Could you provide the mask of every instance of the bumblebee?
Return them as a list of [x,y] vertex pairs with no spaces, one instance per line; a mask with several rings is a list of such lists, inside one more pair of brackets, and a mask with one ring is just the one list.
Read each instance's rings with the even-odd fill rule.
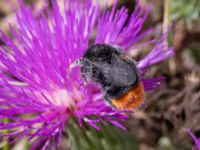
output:
[[111,104],[114,108],[121,110],[131,110],[139,105],[143,102],[144,98],[144,88],[139,78],[138,70],[137,70],[135,62],[129,58],[123,56],[121,52],[122,52],[121,48],[105,44],[95,44],[88,48],[84,54],[82,59],[79,61],[81,68],[81,72],[83,77],[86,81],[91,80],[95,82],[100,84],[105,94],[105,100]]

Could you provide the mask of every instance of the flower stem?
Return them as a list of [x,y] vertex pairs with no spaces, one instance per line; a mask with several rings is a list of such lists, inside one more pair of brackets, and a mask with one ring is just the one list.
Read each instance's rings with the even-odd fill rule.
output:
[[[5,140],[4,145],[2,149],[3,150],[9,150],[9,144],[6,138],[4,138],[4,142]],[[4,122],[8,122],[9,121],[8,118],[4,118],[3,121]],[[8,134],[8,130],[4,130],[4,134]]]
[[[168,30],[170,21],[170,16],[169,18],[170,14],[170,8],[169,3],[170,5],[170,0],[164,0],[164,9],[163,24],[163,33],[164,33]],[[167,43],[165,43],[167,47],[166,50],[168,47],[168,38],[167,36],[165,42]]]
[[163,33],[166,32],[168,27],[169,27],[170,19],[170,5],[169,7],[170,3],[170,0],[164,0],[164,9],[163,24]]

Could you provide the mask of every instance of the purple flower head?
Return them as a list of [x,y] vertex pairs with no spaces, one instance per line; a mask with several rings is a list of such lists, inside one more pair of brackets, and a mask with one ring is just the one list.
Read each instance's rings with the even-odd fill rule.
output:
[[187,131],[188,133],[194,141],[196,146],[191,149],[193,150],[200,150],[200,138],[198,138],[194,135],[190,129]]
[[[80,73],[79,68],[70,69],[70,65],[76,60],[81,58],[86,49],[91,45],[91,39],[95,39],[92,44],[103,43],[120,46],[123,50],[127,50],[152,31],[151,29],[144,32],[140,31],[144,23],[151,8],[144,5],[141,9],[138,4],[129,19],[126,8],[117,9],[115,7],[110,11],[104,10],[100,13],[100,6],[94,3],[90,0],[80,3],[79,0],[72,1],[68,0],[62,1],[63,10],[60,8],[57,2],[52,0],[53,5],[52,9],[48,8],[46,3],[45,10],[38,10],[36,5],[34,12],[20,0],[20,11],[16,13],[17,23],[17,29],[10,25],[10,29],[14,38],[12,39],[4,33],[0,31],[0,38],[4,41],[5,45],[0,47],[0,130],[7,130],[10,132],[4,134],[0,133],[0,137],[7,137],[10,142],[14,142],[25,136],[34,143],[30,149],[34,149],[43,143],[43,149],[47,149],[50,144],[54,142],[60,147],[63,131],[70,118],[74,118],[78,120],[81,127],[85,122],[99,131],[98,123],[106,124],[111,123],[120,128],[125,129],[120,123],[128,118],[125,111],[116,110],[106,104],[103,99],[103,95],[98,85],[91,83],[85,85]],[[138,70],[142,72],[148,66],[161,61],[171,56],[173,52],[172,48],[167,48],[165,43],[166,33],[156,43],[152,51],[143,59],[137,63]],[[163,78],[146,79],[142,75],[141,79],[146,90],[150,90],[155,88]],[[150,41],[145,44],[151,44],[156,41]],[[96,32],[95,37],[93,37],[95,30]],[[5,117],[8,121],[4,122]]]

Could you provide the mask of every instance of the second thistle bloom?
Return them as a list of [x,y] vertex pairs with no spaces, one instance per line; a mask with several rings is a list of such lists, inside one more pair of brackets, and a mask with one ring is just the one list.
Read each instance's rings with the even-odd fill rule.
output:
[[[125,7],[117,10],[115,6],[111,11],[104,10],[100,14],[100,6],[89,0],[80,4],[80,0],[71,1],[62,1],[63,10],[61,9],[56,1],[52,1],[53,6],[52,10],[47,7],[45,11],[36,10],[33,12],[30,7],[26,6],[20,0],[20,11],[16,14],[17,22],[17,28],[10,26],[14,40],[1,31],[0,38],[4,41],[5,45],[0,47],[0,130],[8,130],[10,133],[0,133],[0,137],[7,137],[10,143],[25,137],[33,141],[32,149],[36,148],[43,143],[43,149],[46,149],[52,143],[56,142],[58,147],[60,147],[63,131],[70,118],[76,118],[81,126],[85,123],[99,130],[98,123],[102,123],[106,125],[108,122],[114,124],[120,128],[125,129],[120,123],[128,118],[124,111],[117,110],[105,104],[101,90],[97,84],[91,83],[85,86],[78,68],[73,69],[69,77],[70,66],[74,61],[81,58],[90,45],[100,43],[119,46],[125,51],[132,47],[145,36],[151,32],[151,29],[141,33],[142,26],[151,8],[144,5],[141,9],[138,4],[132,14],[129,18]],[[157,42],[155,46],[148,55],[137,63],[137,69],[141,71],[148,66],[163,60],[171,56],[173,52],[172,48],[167,48],[164,41],[167,34],[164,34]],[[162,78],[147,79],[142,75],[141,80],[145,90],[150,90],[156,88]],[[94,30],[96,33],[94,38],[93,36]],[[7,118],[7,122],[2,121]],[[151,41],[146,44],[153,43]]]
[[193,140],[195,144],[194,148],[193,146],[192,149],[193,150],[200,150],[200,138],[197,138],[194,134],[193,132],[192,134],[192,131],[190,129],[187,131],[189,135],[190,135]]

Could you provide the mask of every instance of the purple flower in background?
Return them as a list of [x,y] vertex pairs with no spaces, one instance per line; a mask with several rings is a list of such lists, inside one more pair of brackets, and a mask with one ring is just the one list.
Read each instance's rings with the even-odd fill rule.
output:
[[[38,10],[32,11],[30,7],[26,6],[20,0],[20,10],[16,13],[17,23],[17,28],[9,26],[14,38],[13,40],[1,31],[0,38],[4,41],[5,45],[0,47],[0,130],[9,130],[9,133],[0,134],[0,138],[7,137],[10,142],[14,142],[24,137],[28,137],[28,140],[33,140],[32,150],[43,144],[43,149],[47,149],[50,144],[55,142],[60,147],[63,129],[71,117],[78,120],[81,127],[85,123],[99,130],[97,123],[101,123],[106,124],[108,122],[120,128],[125,129],[120,123],[128,118],[125,111],[116,110],[105,104],[101,91],[98,85],[91,83],[85,86],[80,74],[79,68],[70,69],[70,64],[76,60],[81,58],[86,49],[92,44],[101,43],[120,46],[123,50],[128,50],[144,37],[152,31],[151,29],[144,32],[141,31],[144,22],[151,8],[144,5],[141,9],[138,4],[129,19],[126,8],[122,8],[118,10],[114,7],[110,12],[105,9],[101,12],[99,4],[94,4],[89,0],[83,4],[78,1],[63,1],[63,10],[58,5],[58,3],[52,0],[53,5],[53,9],[46,7],[45,11]],[[173,48],[167,48],[165,43],[166,33],[156,42],[155,46],[149,54],[137,64],[138,68],[141,72],[148,66],[161,61],[167,58],[173,54]],[[156,88],[162,78],[145,79],[143,76],[141,79],[146,90],[150,90]],[[145,44],[152,44],[156,40],[152,40]],[[95,40],[91,44],[91,39]],[[4,122],[5,117],[8,121]],[[95,38],[93,36],[96,31]]]
[[193,150],[200,150],[200,138],[198,138],[193,134],[191,130],[186,131],[188,132],[188,133],[194,141],[196,146],[191,149]]

